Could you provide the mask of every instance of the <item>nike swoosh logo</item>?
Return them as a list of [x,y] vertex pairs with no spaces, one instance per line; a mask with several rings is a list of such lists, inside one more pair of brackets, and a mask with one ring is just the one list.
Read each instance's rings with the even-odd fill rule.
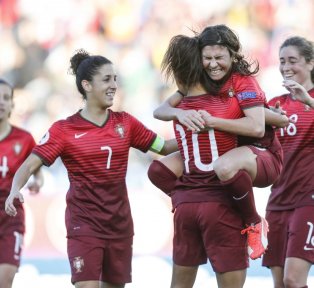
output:
[[85,135],[86,134],[88,133],[86,131],[85,133],[77,134],[76,133],[74,137],[76,138],[74,139],[77,139]]

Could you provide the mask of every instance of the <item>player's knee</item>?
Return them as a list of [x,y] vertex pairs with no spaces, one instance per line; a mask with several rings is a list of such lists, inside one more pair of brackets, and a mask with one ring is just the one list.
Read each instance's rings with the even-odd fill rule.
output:
[[217,176],[221,181],[225,181],[231,179],[233,176],[237,171],[234,171],[234,169],[231,164],[226,161],[225,161],[218,159],[213,163],[213,168]]
[[292,276],[294,275],[286,275],[283,280],[284,284],[284,287],[287,288],[300,288],[307,287],[305,286],[300,283],[299,282],[295,277]]

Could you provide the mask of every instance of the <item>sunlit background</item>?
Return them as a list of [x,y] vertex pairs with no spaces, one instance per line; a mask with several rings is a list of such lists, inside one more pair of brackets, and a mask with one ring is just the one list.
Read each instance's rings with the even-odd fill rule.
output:
[[[314,41],[314,0],[116,0],[0,0],[0,75],[15,86],[15,109],[11,119],[13,123],[30,131],[38,141],[54,121],[75,113],[83,104],[80,94],[76,90],[74,77],[68,74],[69,60],[77,49],[83,48],[92,54],[102,54],[114,63],[118,72],[119,89],[115,99],[114,109],[128,111],[152,129],[167,138],[173,137],[171,122],[163,122],[153,119],[152,112],[164,98],[175,90],[173,83],[167,83],[160,73],[160,62],[171,37],[177,34],[193,35],[191,30],[199,31],[208,25],[225,23],[238,33],[245,53],[250,59],[260,61],[259,82],[269,98],[284,92],[278,70],[278,47],[285,38],[295,35],[302,35]],[[45,184],[39,196],[30,196],[25,192],[26,204],[27,230],[22,265],[14,283],[14,288],[71,287],[66,251],[66,243],[64,221],[65,195],[68,188],[67,174],[59,160],[50,169],[44,169]],[[171,275],[171,261],[172,217],[170,200],[149,182],[146,174],[149,163],[157,156],[151,153],[143,154],[137,151],[131,151],[127,180],[135,227],[133,274],[133,283],[126,286],[140,288],[169,287]],[[251,263],[245,287],[272,287],[270,273],[258,260]],[[216,287],[215,277],[209,265],[203,265],[199,271],[195,287]],[[270,189],[255,189],[255,196],[259,212],[263,215]],[[314,273],[310,274],[309,287],[314,287]]]

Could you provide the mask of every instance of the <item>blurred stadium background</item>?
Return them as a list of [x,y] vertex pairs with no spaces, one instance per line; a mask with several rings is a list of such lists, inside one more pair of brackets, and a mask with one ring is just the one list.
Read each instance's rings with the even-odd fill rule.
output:
[[[128,111],[164,137],[173,137],[172,124],[155,120],[152,115],[154,108],[175,89],[172,83],[166,83],[160,73],[160,62],[171,37],[177,34],[192,35],[191,30],[199,31],[208,25],[224,23],[234,29],[240,37],[244,54],[260,63],[259,81],[269,99],[283,92],[278,66],[278,47],[285,38],[297,34],[314,40],[314,0],[101,0],[0,0],[0,76],[11,82],[16,87],[15,98],[15,109],[12,115],[12,122],[30,131],[38,141],[53,122],[76,112],[82,105],[81,97],[76,90],[74,77],[68,74],[69,59],[77,49],[84,48],[92,54],[101,54],[112,60],[118,72],[119,86],[115,101],[114,109]],[[59,160],[52,167],[44,170],[45,184],[40,195],[33,197],[24,192],[26,199],[27,231],[22,265],[14,283],[14,288],[73,287],[70,283],[69,268],[66,256],[66,245],[64,221],[65,195],[68,187],[67,174]],[[131,151],[127,180],[135,225],[133,280],[127,287],[169,287],[171,275],[171,256],[172,218],[170,201],[148,181],[146,174],[147,168],[155,155]],[[260,260],[251,263],[245,287],[272,287],[269,269],[260,267]],[[200,269],[195,287],[215,287],[215,276],[208,264]],[[254,190],[259,212],[263,215],[269,192],[268,188]],[[310,273],[309,287],[314,287],[314,272]]]

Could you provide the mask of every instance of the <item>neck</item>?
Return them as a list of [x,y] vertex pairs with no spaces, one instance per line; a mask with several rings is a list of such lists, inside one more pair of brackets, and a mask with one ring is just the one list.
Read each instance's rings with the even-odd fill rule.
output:
[[192,87],[189,87],[187,94],[187,96],[196,96],[200,95],[205,94],[207,93],[205,89],[203,88],[201,84],[199,84]]
[[314,88],[314,84],[311,80],[310,78],[310,80],[302,84],[303,87],[308,91]]
[[86,107],[82,109],[80,113],[82,117],[95,124],[99,126],[103,125],[107,120],[109,115],[109,113],[108,109],[100,109],[96,111],[91,111],[91,109],[87,107]]
[[0,140],[2,140],[10,133],[11,129],[11,124],[10,126],[9,122],[5,121],[0,121]]

